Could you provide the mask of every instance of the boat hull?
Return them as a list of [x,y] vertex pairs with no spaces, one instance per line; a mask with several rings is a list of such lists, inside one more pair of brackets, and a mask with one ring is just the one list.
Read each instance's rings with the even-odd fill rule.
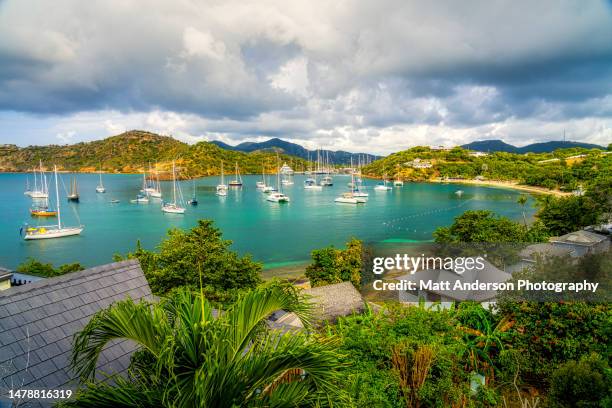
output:
[[36,240],[56,238],[66,237],[70,236],[79,235],[83,231],[83,227],[77,227],[73,228],[67,228],[53,229],[37,228],[33,231],[29,232],[27,230],[24,239],[27,240]]
[[162,208],[162,212],[166,213],[177,214],[183,214],[185,213],[185,209],[181,207],[175,206],[163,206]]
[[333,200],[337,203],[348,204],[362,204],[366,202],[367,201],[363,199],[353,198],[346,198],[340,197]]
[[57,215],[57,211],[39,210],[30,210],[31,216],[34,217],[56,217]]
[[290,201],[289,197],[288,197],[283,194],[275,193],[273,193],[266,197],[267,202],[268,201],[278,203],[287,203]]

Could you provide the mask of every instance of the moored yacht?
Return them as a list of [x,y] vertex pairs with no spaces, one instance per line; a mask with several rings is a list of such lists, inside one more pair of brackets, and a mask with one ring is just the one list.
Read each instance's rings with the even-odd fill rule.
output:
[[230,187],[241,187],[243,184],[239,170],[237,162],[236,161],[235,168],[235,179],[230,181],[229,184]]
[[[166,213],[182,214],[185,212],[185,208],[178,204],[182,199],[182,194],[179,186],[177,190],[176,175],[175,166],[175,162],[173,161],[172,169],[173,177],[173,201],[169,203],[163,203],[161,210]],[[178,195],[176,194],[178,189]]]
[[357,197],[351,192],[346,192],[341,195],[341,196],[336,198],[334,201],[337,203],[355,204],[366,203],[367,201],[366,199],[361,197]]
[[228,187],[225,183],[224,176],[223,163],[221,163],[221,178],[220,182],[221,183],[216,186],[216,195],[221,196],[227,196],[227,191]]
[[100,163],[99,178],[99,182],[97,186],[96,187],[96,192],[99,193],[105,193],[106,191],[106,190],[103,184],[102,177],[102,170],[101,165]]
[[24,240],[35,240],[57,238],[78,235],[83,231],[84,227],[81,225],[77,227],[63,227],[61,221],[60,202],[59,195],[57,171],[57,167],[54,165],[54,170],[57,214],[57,225],[41,226],[32,226],[26,225],[22,231]]

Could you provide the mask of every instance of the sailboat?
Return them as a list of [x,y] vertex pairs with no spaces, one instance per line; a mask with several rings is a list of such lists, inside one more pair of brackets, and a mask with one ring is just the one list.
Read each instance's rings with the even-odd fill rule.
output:
[[320,185],[326,187],[333,186],[333,180],[330,174],[329,165],[329,159],[328,152],[326,152],[327,154],[327,161],[324,156],[322,159],[323,161],[323,168],[325,176],[321,179]]
[[[150,181],[149,185],[145,190],[150,197],[152,198],[156,198],[161,199],[162,195],[161,186],[159,178],[159,173],[156,169],[155,174],[155,179],[153,179],[153,172],[149,164],[150,174]],[[157,163],[156,166],[157,168]]]
[[257,181],[256,184],[256,188],[261,190],[265,189],[266,185],[265,174],[265,165],[266,164],[262,163],[262,181]]
[[374,188],[375,190],[380,191],[388,191],[392,190],[392,187],[387,185],[388,181],[387,180],[387,176],[386,172],[383,176],[383,181],[377,184]]
[[[169,213],[183,214],[186,209],[179,205],[179,200],[177,200],[177,186],[176,179],[175,162],[173,161],[172,173],[173,175],[173,201],[169,203],[164,203],[161,208],[162,212]],[[183,196],[180,191],[180,186],[178,189],[179,197]]]
[[44,200],[44,204],[38,205],[30,209],[30,213],[32,217],[52,217],[57,216],[57,211],[49,209],[48,197]]
[[106,191],[102,181],[102,168],[100,164],[99,179],[99,183],[97,187],[96,188],[96,192],[99,193],[105,193]]
[[193,189],[192,198],[187,203],[193,206],[197,206],[198,205],[198,201],[196,195],[196,189],[195,178],[193,181]]
[[[336,203],[355,204],[366,203],[366,198],[355,196],[354,187],[351,187],[351,191],[343,193],[340,197],[338,197],[334,200]],[[351,185],[353,186],[355,185],[354,178],[354,172],[351,172]],[[352,163],[351,166],[352,168]]]
[[78,191],[77,184],[76,176],[72,176],[71,179],[70,191],[67,197],[68,201],[77,202],[79,201],[79,195]]
[[238,165],[236,161],[235,168],[235,179],[230,181],[229,184],[229,186],[234,187],[239,187],[243,185],[240,173],[239,172]]
[[309,171],[307,174],[311,175],[314,174],[314,178],[312,177],[308,177],[304,182],[304,189],[309,190],[322,190],[322,185],[320,185],[317,181],[317,175],[319,172],[320,168],[319,164],[320,164],[318,149],[317,152],[317,166],[315,172]]
[[220,183],[216,188],[216,194],[219,196],[227,196],[227,191],[228,187],[225,183],[224,177],[223,162],[221,164],[221,178]]
[[[280,166],[279,166],[277,172],[277,187],[278,191],[274,192],[270,192],[270,193],[266,198],[267,201],[279,203],[286,203],[290,201],[289,197],[282,193],[282,189],[281,187],[282,185],[280,181]],[[280,164],[279,160],[278,159],[278,154],[277,156],[277,160],[278,164]]]
[[40,188],[38,185],[36,174],[36,170],[33,171],[34,175],[34,189],[30,191],[26,191],[27,195],[34,199],[44,199],[48,198],[48,189],[46,177],[45,173],[44,173],[41,160],[39,160],[40,178]]
[[404,183],[400,176],[400,167],[398,164],[398,170],[395,178],[393,182],[393,186],[403,186],[404,184]]
[[292,168],[285,163],[283,163],[283,165],[280,170],[283,176],[281,180],[281,184],[285,186],[291,185],[295,184],[292,177],[294,172]]
[[59,238],[69,236],[78,235],[83,231],[84,227],[81,225],[77,227],[63,227],[61,221],[61,217],[59,193],[58,184],[57,167],[54,166],[55,185],[57,216],[57,225],[43,226],[39,226],[35,227],[26,225],[21,231],[25,240],[33,240],[44,239]]
[[146,193],[146,173],[143,172],[143,184],[142,188],[138,194],[137,195],[135,199],[130,200],[131,203],[145,204],[149,203],[149,199]]

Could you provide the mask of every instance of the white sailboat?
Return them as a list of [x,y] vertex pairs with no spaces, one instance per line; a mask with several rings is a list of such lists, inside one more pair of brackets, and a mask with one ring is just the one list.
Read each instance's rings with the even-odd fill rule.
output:
[[392,187],[388,185],[387,176],[385,173],[383,176],[383,181],[377,184],[374,188],[375,190],[380,191],[388,191],[392,190]]
[[169,203],[164,203],[161,208],[162,212],[169,213],[182,214],[185,212],[185,208],[178,204],[181,200],[182,196],[179,186],[178,191],[178,200],[177,197],[177,186],[176,179],[175,162],[173,161],[172,173],[173,175],[173,201]]
[[102,177],[102,168],[100,164],[99,177],[99,182],[96,188],[96,192],[99,193],[105,193],[106,191],[106,190],[103,184]]
[[27,192],[30,197],[34,199],[46,199],[49,197],[46,176],[43,170],[41,159],[39,162],[40,178],[40,188],[38,185],[36,174],[36,170],[34,170],[34,189],[28,192]]
[[314,174],[314,177],[308,177],[304,182],[304,189],[307,190],[313,190],[318,191],[322,190],[323,186],[318,183],[317,178],[317,174],[319,173],[320,169],[320,165],[319,154],[317,150],[317,166],[315,171],[314,172],[310,171],[307,173],[311,175]]
[[393,182],[393,186],[397,186],[400,187],[404,185],[404,183],[400,175],[400,167],[398,164],[397,169],[397,171],[396,176]]
[[58,167],[54,166],[55,188],[56,198],[57,220],[58,220],[57,225],[41,226],[25,226],[24,237],[25,240],[33,240],[57,238],[78,235],[83,231],[84,227],[81,225],[77,227],[63,227],[61,223],[61,215],[59,193],[58,185],[57,168]]
[[243,184],[239,170],[237,162],[236,161],[235,168],[235,179],[230,181],[229,184],[229,186],[234,187],[241,187]]
[[266,164],[262,163],[262,180],[256,182],[256,188],[260,190],[262,190],[266,187],[265,172],[265,165]]
[[[354,187],[351,187],[351,191],[343,193],[340,197],[338,197],[334,200],[336,203],[355,204],[366,203],[366,198],[355,196]],[[351,185],[355,186],[354,177],[354,172],[351,172]],[[351,166],[352,168],[352,163]]]
[[223,161],[221,164],[221,177],[220,182],[221,183],[216,186],[216,195],[221,196],[227,196],[227,193],[228,187],[225,183],[224,176]]
[[[290,199],[289,197],[282,193],[282,185],[280,181],[280,168],[279,166],[277,173],[277,187],[278,191],[272,192],[270,192],[266,198],[267,201],[279,203],[287,203],[291,200]],[[278,155],[277,157],[277,163],[278,161]]]
[[130,200],[131,203],[143,204],[147,204],[149,203],[149,199],[146,193],[146,173],[143,172],[143,183],[142,188],[138,194],[137,195],[135,199]]
[[[152,175],[153,173],[150,167],[150,172],[151,176],[150,178],[152,185],[152,187],[147,188],[148,195],[152,198],[162,199],[161,183],[160,185],[159,174],[159,173],[156,168],[155,175],[155,179],[153,179]],[[156,167],[157,169],[157,165],[156,163]]]

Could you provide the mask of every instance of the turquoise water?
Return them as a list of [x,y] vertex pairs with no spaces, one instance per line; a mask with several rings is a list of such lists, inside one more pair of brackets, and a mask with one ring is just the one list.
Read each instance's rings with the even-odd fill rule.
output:
[[[520,206],[515,203],[519,194],[515,191],[476,186],[462,186],[446,184],[410,183],[389,192],[373,191],[374,181],[368,181],[369,201],[364,205],[335,204],[333,199],[346,189],[350,178],[346,176],[335,176],[334,186],[320,191],[309,191],[302,188],[304,176],[295,176],[295,185],[283,189],[292,198],[289,204],[270,203],[254,186],[259,176],[245,176],[243,189],[231,189],[225,198],[215,196],[214,188],[219,178],[211,177],[196,180],[199,203],[197,207],[189,207],[184,215],[162,213],[158,202],[153,201],[149,204],[131,204],[129,200],[134,198],[142,183],[142,175],[104,175],[107,194],[96,194],[97,174],[77,174],[81,202],[77,204],[68,204],[60,182],[63,225],[85,224],[83,235],[52,240],[24,241],[19,234],[20,227],[26,222],[42,225],[55,222],[55,218],[43,220],[30,218],[28,210],[33,200],[23,194],[27,174],[0,174],[0,266],[12,268],[31,257],[55,264],[78,262],[88,266],[111,262],[113,254],[131,251],[139,239],[146,248],[154,248],[171,227],[190,228],[201,218],[212,219],[222,231],[225,239],[234,241],[233,248],[241,253],[251,253],[256,260],[279,265],[308,259],[310,250],[332,244],[341,245],[353,236],[368,241],[410,242],[430,240],[436,227],[450,224],[454,217],[469,209],[489,209],[516,220],[522,219]],[[186,200],[191,196],[192,182],[181,182]],[[164,182],[162,188],[167,199],[171,192],[171,182]],[[61,178],[67,186],[71,175],[62,173]],[[453,193],[460,188],[465,192],[460,198]],[[120,204],[111,204],[110,199],[120,199]]]

